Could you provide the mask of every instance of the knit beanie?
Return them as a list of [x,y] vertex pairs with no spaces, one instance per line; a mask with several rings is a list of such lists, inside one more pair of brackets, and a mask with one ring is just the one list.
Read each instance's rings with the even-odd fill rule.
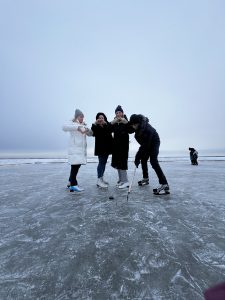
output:
[[123,113],[123,110],[121,106],[119,105],[118,105],[115,110],[115,113],[119,111]]
[[76,108],[74,118],[76,119],[80,116],[84,116],[84,115],[81,110],[77,109]]

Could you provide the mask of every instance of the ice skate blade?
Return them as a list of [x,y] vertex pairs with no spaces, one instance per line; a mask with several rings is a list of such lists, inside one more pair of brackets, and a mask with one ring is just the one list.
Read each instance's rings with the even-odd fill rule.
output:
[[169,195],[171,193],[169,191],[163,192],[154,192],[153,190],[153,194],[159,196],[165,195]]
[[100,189],[107,189],[108,187],[109,186],[105,187],[102,187],[98,185],[95,185]]
[[149,185],[149,183],[138,183],[139,186],[142,186]]

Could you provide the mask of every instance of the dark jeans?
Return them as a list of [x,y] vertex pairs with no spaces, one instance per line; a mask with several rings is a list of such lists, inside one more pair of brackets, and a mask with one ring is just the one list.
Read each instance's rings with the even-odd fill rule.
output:
[[157,143],[153,145],[152,146],[149,154],[150,158],[150,163],[152,167],[156,173],[160,184],[167,184],[167,180],[159,164],[158,159],[159,149],[160,143]]
[[98,158],[99,162],[97,168],[97,174],[98,178],[99,178],[103,177],[105,170],[106,164],[108,159],[108,155],[99,155]]
[[148,178],[148,166],[147,165],[148,157],[144,157],[146,158],[141,158],[141,164],[142,168],[143,178]]
[[78,185],[77,179],[77,175],[80,167],[82,165],[78,164],[80,165],[71,165],[70,178],[69,176],[70,185],[73,186]]

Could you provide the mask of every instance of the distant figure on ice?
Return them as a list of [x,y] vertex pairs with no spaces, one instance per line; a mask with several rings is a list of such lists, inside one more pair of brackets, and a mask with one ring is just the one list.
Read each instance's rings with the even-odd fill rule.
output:
[[190,155],[191,164],[194,165],[198,165],[197,158],[198,160],[198,152],[193,148],[189,147]]
[[118,180],[117,185],[119,189],[123,189],[129,187],[129,184],[127,175],[128,163],[129,141],[129,133],[133,133],[133,129],[129,126],[127,117],[126,116],[121,106],[119,105],[118,105],[115,110],[115,117],[114,119],[111,123],[111,130],[113,133],[113,138],[112,159],[111,166],[116,169],[117,169],[118,173]]
[[67,186],[70,190],[70,192],[80,192],[84,190],[83,188],[79,187],[77,180],[77,176],[80,166],[87,163],[87,148],[86,135],[92,136],[92,131],[88,128],[84,122],[84,114],[78,109],[76,109],[74,117],[69,124],[63,126],[63,130],[70,133],[69,143],[68,150],[68,162],[71,166],[70,176],[69,179],[69,183]]
[[139,149],[135,157],[135,164],[137,168],[140,163],[141,159],[145,159],[150,157],[150,162],[152,167],[156,173],[159,181],[160,186],[153,190],[154,194],[169,194],[169,186],[166,178],[159,164],[158,159],[159,150],[160,144],[160,140],[159,136],[157,132],[149,123],[148,118],[140,114],[131,115],[129,123],[134,128],[135,132],[135,138],[140,145]]
[[103,188],[107,188],[109,183],[104,180],[104,174],[107,161],[110,154],[112,154],[112,134],[110,130],[110,125],[105,114],[101,112],[98,112],[96,116],[96,121],[92,125],[91,130],[93,131],[93,135],[95,138],[95,144],[94,155],[99,157],[98,158],[97,175],[98,176],[97,185],[99,187]]

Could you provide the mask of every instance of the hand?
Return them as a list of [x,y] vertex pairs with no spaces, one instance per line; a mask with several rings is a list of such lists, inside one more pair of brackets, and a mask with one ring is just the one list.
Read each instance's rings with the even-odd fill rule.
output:
[[83,134],[87,134],[89,131],[88,127],[87,129],[86,127],[85,130],[84,129]]
[[139,158],[135,157],[135,161],[134,162],[137,168],[138,168],[138,167],[140,163],[140,159]]
[[81,126],[79,126],[77,130],[82,134],[88,133],[86,132],[89,130]]
[[104,124],[104,120],[100,119],[97,119],[96,121],[96,125],[97,124],[99,125]]

